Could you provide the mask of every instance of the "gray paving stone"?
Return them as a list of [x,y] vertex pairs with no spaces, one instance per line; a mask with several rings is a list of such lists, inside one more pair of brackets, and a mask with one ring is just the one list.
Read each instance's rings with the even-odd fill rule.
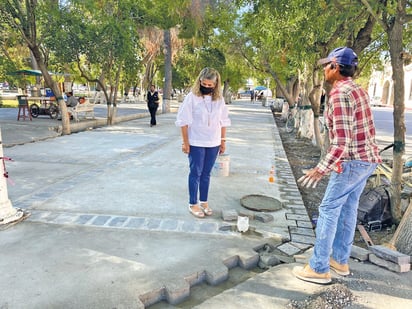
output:
[[292,242],[290,242],[290,244],[300,249],[305,251],[311,247],[312,247],[312,245],[300,243]]
[[92,225],[101,226],[105,224],[106,224],[106,221],[107,223],[109,219],[110,221],[111,216],[96,216],[96,217],[90,224]]
[[291,213],[303,215],[307,215],[307,213],[306,209],[302,208],[288,208],[293,212]]
[[296,188],[288,187],[283,187],[279,190],[282,191],[287,192],[294,193],[296,192]]
[[131,228],[136,228],[134,229],[140,228],[144,225],[145,221],[145,218],[131,218],[127,224],[126,223],[126,227]]
[[301,249],[297,247],[292,245],[289,243],[285,243],[277,247],[276,248],[282,252],[289,256],[293,256],[293,255],[297,254],[302,251]]
[[285,213],[286,219],[291,220],[295,220],[308,221],[309,218],[308,215],[303,215],[290,213],[286,213],[286,215]]
[[165,219],[161,224],[161,230],[176,230],[178,226],[178,220],[172,219]]
[[159,229],[160,225],[162,221],[161,219],[153,218],[149,218],[146,222],[145,226],[150,230],[154,230]]
[[236,225],[227,223],[224,223],[219,226],[219,231],[231,231],[235,229],[236,227]]
[[295,234],[297,234],[307,236],[315,236],[312,228],[307,228],[299,227],[299,223],[298,222],[298,227],[293,227],[289,226],[289,232]]
[[256,267],[257,264],[259,260],[259,254],[258,254],[255,252],[250,252],[250,254],[249,255],[245,254],[241,254],[239,257],[239,266],[245,269],[250,269]]
[[203,222],[205,223],[201,223],[199,227],[199,231],[205,233],[212,233],[217,231],[218,230],[218,226],[217,223],[213,222]]
[[409,272],[411,268],[411,266],[409,263],[400,265],[396,263],[389,261],[383,259],[376,256],[375,254],[371,253],[369,256],[369,261],[377,265],[388,269],[394,272],[402,273],[405,272]]
[[313,224],[311,222],[307,221],[296,221],[297,223],[297,227],[308,228],[313,229]]
[[303,203],[303,199],[302,201],[301,197],[299,197],[289,196],[288,201],[291,203],[289,204],[294,204]]
[[223,210],[222,212],[222,216],[223,220],[228,221],[233,221],[237,220],[238,214],[238,212],[236,210],[232,209],[230,210]]
[[314,245],[315,241],[315,237],[312,237],[298,234],[292,233],[290,235],[292,243],[293,242],[301,243],[305,244],[309,244]]
[[396,263],[400,265],[405,264],[410,264],[410,256],[399,252],[394,250],[389,249],[389,248],[382,245],[374,245],[367,248],[371,251],[378,257]]
[[[257,213],[249,210],[247,209],[243,209],[243,208],[239,210],[239,215],[241,216],[245,216],[249,218],[250,220],[254,220]],[[236,219],[237,221],[237,218]]]
[[180,228],[182,232],[190,232],[192,233],[197,231],[197,224],[193,221],[184,221]]
[[214,265],[211,267],[205,270],[206,278],[207,283],[208,283],[213,286],[221,283],[227,280],[229,275],[229,271],[227,267],[225,265],[221,264],[222,265]]
[[190,286],[186,280],[182,279],[175,278],[172,282],[168,282],[165,288],[165,295],[167,302],[171,304],[172,305],[176,305],[178,304],[190,296]]
[[365,261],[369,260],[369,254],[372,253],[368,250],[367,249],[352,245],[351,250],[351,257],[357,259],[361,261]]
[[270,222],[274,220],[274,218],[271,214],[261,213],[257,213],[255,217],[256,219],[257,220],[264,223]]
[[194,286],[199,284],[205,282],[206,278],[206,275],[204,271],[198,271],[200,272],[195,272],[184,276],[184,280],[191,286]]
[[288,207],[292,207],[290,208],[296,207],[305,208],[304,204],[302,200],[297,200],[285,199],[288,201],[284,204]]
[[111,221],[108,224],[108,226],[115,227],[119,227],[123,226],[123,225],[126,221],[129,218],[127,217],[121,216],[123,217],[113,217]]
[[88,223],[91,219],[95,217],[94,215],[81,215],[79,216],[78,216],[76,220],[73,222],[76,224],[84,225],[84,224]]
[[295,220],[290,220],[286,221],[288,222],[288,227],[291,226],[296,226],[297,228],[297,221]]

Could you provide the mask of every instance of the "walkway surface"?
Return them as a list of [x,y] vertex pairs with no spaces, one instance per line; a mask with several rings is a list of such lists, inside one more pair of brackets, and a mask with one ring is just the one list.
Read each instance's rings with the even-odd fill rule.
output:
[[[287,263],[272,268],[226,290],[221,289],[205,300],[190,300],[196,287],[223,286],[238,268],[250,272],[259,264],[259,253],[266,244],[286,255],[302,254],[313,245],[314,234],[279,137],[279,132],[269,108],[243,101],[238,101],[229,106],[232,124],[227,133],[227,153],[230,157],[230,175],[226,177],[213,175],[209,202],[214,211],[213,216],[202,219],[194,218],[187,210],[187,158],[181,151],[180,131],[174,126],[176,105],[172,106],[172,112],[158,115],[158,125],[150,128],[148,114],[143,103],[119,106],[118,124],[103,127],[106,106],[96,106],[96,119],[72,124],[80,132],[60,137],[60,122],[46,117],[16,122],[17,109],[0,109],[1,130],[5,155],[15,160],[6,164],[9,175],[8,195],[14,207],[23,209],[31,214],[27,219],[0,232],[0,308],[206,308],[284,308],[290,300],[302,300],[324,288],[294,278],[290,272],[297,263]],[[354,278],[334,279],[334,282],[352,281],[359,308],[378,308],[384,299],[387,307],[412,304],[411,274],[395,274],[370,264],[350,262]],[[272,197],[283,203],[281,210],[263,213],[251,212],[240,205],[240,198],[252,194]],[[236,228],[237,214],[250,215],[250,230],[242,235]],[[271,166],[275,166],[275,183],[267,182]],[[375,293],[374,285],[383,285],[385,294]]]

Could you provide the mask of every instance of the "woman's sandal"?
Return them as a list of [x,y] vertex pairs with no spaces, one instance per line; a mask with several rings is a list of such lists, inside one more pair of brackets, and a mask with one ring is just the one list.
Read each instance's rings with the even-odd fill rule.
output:
[[208,203],[207,202],[203,202],[203,204],[201,201],[200,206],[200,207],[206,216],[211,216],[213,214],[213,210],[212,209],[208,207]]
[[202,210],[196,211],[195,211],[191,208],[194,206],[196,206],[196,204],[193,205],[189,204],[189,212],[196,217],[200,218],[204,218],[205,215],[203,211]]

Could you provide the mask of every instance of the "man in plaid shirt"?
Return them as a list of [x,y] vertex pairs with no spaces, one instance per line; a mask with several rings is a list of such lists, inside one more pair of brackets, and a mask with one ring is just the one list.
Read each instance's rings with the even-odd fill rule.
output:
[[292,271],[296,277],[306,281],[323,284],[331,282],[330,269],[343,276],[349,275],[349,259],[356,226],[358,204],[360,196],[366,184],[367,179],[381,161],[378,148],[375,142],[375,129],[367,92],[354,83],[352,79],[358,64],[358,57],[351,48],[341,47],[333,50],[326,58],[322,59],[317,63],[324,66],[325,81],[333,85],[325,111],[325,122],[328,129],[330,144],[326,155],[315,167],[298,180],[305,186],[314,188],[324,175],[331,173],[327,188],[319,208],[319,215],[316,228],[316,238],[313,255],[305,267],[297,267]]

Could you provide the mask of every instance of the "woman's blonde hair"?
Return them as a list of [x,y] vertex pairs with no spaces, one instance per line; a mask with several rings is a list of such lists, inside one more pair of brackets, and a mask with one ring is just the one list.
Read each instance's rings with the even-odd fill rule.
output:
[[215,87],[212,93],[212,100],[217,100],[221,98],[222,96],[221,82],[221,78],[219,73],[216,69],[206,67],[206,68],[202,69],[202,70],[196,80],[192,88],[192,93],[193,93],[197,96],[203,96],[201,92],[200,91],[200,84],[202,80],[210,80],[214,82],[215,83]]

